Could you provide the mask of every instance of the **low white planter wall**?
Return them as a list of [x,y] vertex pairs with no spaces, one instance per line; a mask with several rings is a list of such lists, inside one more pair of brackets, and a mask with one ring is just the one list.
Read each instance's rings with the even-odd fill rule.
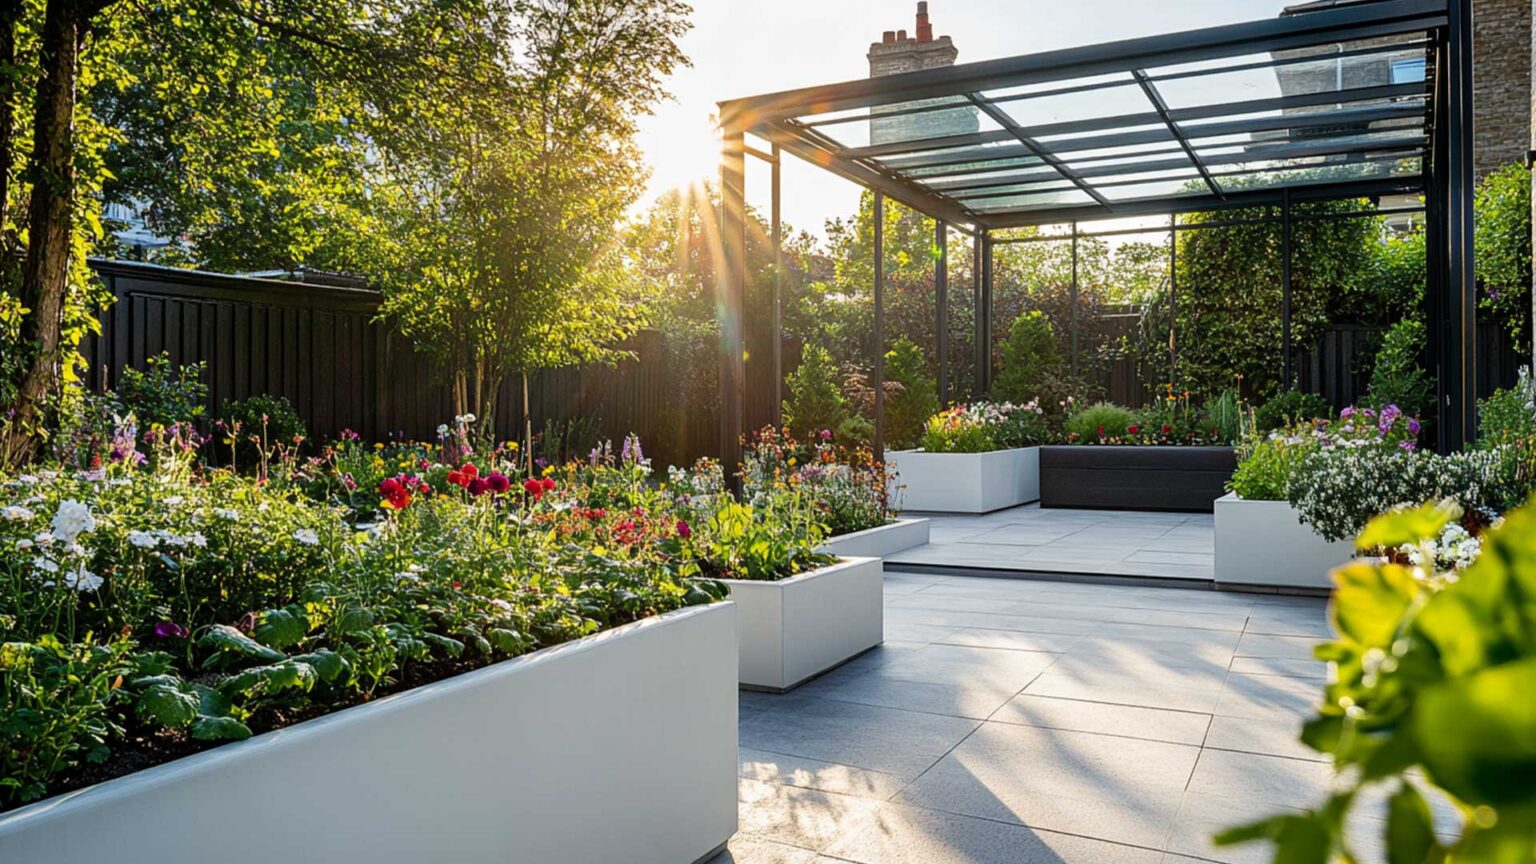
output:
[[680,610],[232,744],[0,815],[0,862],[154,861],[158,864],[269,864],[274,860],[421,864],[425,862],[693,862],[706,858],[735,832],[737,763],[736,606],[724,603]]
[[821,551],[844,557],[885,557],[930,542],[930,520],[923,518],[902,518],[877,527],[834,537],[827,540]]
[[931,512],[985,513],[1035,501],[1040,498],[1039,447],[973,453],[930,453],[918,450],[889,452],[885,457],[898,476],[892,490],[892,505],[908,511]]
[[1347,540],[1328,542],[1300,520],[1298,515],[1288,502],[1247,500],[1230,493],[1215,501],[1214,513],[1215,535],[1215,578],[1218,583],[1332,589],[1329,571],[1351,560],[1354,554],[1353,544]]
[[739,681],[745,688],[785,691],[883,642],[883,566],[879,558],[848,558],[809,573],[776,582],[725,579],[740,614]]

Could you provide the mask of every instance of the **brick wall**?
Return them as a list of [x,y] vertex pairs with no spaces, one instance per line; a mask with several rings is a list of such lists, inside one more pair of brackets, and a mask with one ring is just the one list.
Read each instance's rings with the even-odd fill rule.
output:
[[1510,162],[1521,160],[1531,144],[1532,99],[1531,74],[1532,53],[1531,0],[1474,0],[1475,163],[1477,172],[1481,176]]

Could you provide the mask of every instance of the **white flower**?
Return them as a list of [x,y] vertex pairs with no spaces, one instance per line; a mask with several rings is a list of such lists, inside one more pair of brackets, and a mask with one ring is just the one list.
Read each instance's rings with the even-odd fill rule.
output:
[[511,603],[502,599],[494,598],[490,602],[493,606],[501,610],[509,613],[513,611],[513,607]]
[[59,568],[57,563],[50,559],[42,556],[34,557],[33,563],[34,567],[44,572],[52,573],[57,572]]
[[29,521],[36,515],[33,511],[25,507],[12,505],[5,507],[3,512],[6,520],[11,521]]
[[39,482],[39,478],[35,476],[27,474],[23,474],[17,478],[17,482],[28,486],[35,485]]
[[184,502],[184,497],[180,495],[173,495],[162,499],[162,503],[168,506],[174,507],[178,506]]
[[319,538],[315,531],[308,529],[299,529],[294,532],[293,536],[295,540],[306,545],[317,545],[319,542]]
[[207,544],[207,538],[200,532],[195,531],[183,538],[184,542],[188,543],[199,548],[206,548]]
[[115,478],[108,482],[108,486],[118,487],[130,485],[132,481],[127,478]]
[[152,534],[142,531],[135,530],[129,532],[127,539],[133,545],[142,548],[153,548],[158,545],[158,539]]
[[238,511],[227,508],[214,508],[214,514],[220,518],[229,521],[239,521],[240,515]]
[[445,436],[450,432],[449,427],[445,424],[440,424],[437,428],[437,433],[440,437]]
[[96,522],[87,505],[72,499],[66,499],[60,503],[59,508],[52,521],[53,534],[60,539],[72,541],[80,534],[94,530]]
[[175,547],[184,547],[188,542],[187,538],[175,534],[170,532],[160,532],[161,537],[167,545]]
[[23,538],[17,541],[16,545],[19,550],[26,550],[32,548],[34,544],[32,540]]
[[396,578],[400,581],[410,583],[416,583],[420,581],[420,577],[415,572],[404,571],[396,574]]
[[64,580],[65,584],[79,592],[96,591],[103,583],[103,579],[85,568],[83,563],[78,569],[65,575]]
[[50,546],[54,541],[54,535],[47,531],[37,533],[33,538],[34,542],[40,546]]

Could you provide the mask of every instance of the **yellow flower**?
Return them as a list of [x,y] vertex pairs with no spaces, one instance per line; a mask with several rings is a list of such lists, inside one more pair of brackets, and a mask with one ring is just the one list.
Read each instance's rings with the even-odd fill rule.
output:
[[382,451],[385,445],[381,442],[375,442],[374,447],[375,451]]
[[543,476],[550,476],[554,474],[556,470],[554,466],[548,466],[543,469]]

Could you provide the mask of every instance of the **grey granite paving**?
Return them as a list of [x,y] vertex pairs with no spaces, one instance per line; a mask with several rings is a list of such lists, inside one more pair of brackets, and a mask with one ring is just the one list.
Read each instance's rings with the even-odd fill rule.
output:
[[[1180,862],[1269,862],[1266,848],[1214,848],[1209,835],[1225,826],[1321,802],[1330,782],[1330,765],[1296,741],[1297,729],[1321,691],[1324,667],[1309,658],[1309,646],[1327,631],[1323,600],[1123,586],[976,578],[887,572],[887,644],[787,695],[742,694],[740,727],[740,835],[710,864],[1176,864]],[[1363,852],[1375,851],[1384,811],[1372,803],[1351,823]],[[1436,813],[1454,825],[1454,815],[1437,803]]]
[[1092,575],[1143,576],[1171,579],[1213,580],[1214,576],[1214,518],[1209,514],[1195,514],[1043,509],[1034,504],[978,516],[946,514],[919,514],[931,520],[931,543],[887,558],[888,565],[934,565],[984,569],[1010,569]]

